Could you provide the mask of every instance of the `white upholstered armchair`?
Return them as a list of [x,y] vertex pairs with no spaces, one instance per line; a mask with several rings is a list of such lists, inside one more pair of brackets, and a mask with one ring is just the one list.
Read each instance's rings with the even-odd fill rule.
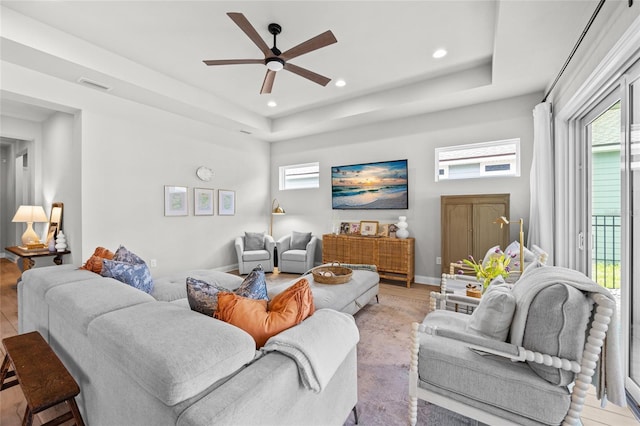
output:
[[234,244],[238,260],[238,268],[241,275],[247,274],[260,264],[265,272],[272,272],[274,268],[274,255],[275,241],[271,236],[264,233],[245,232],[244,236],[236,237]]
[[297,273],[303,274],[313,268],[315,259],[315,255],[318,238],[310,233],[304,233],[293,231],[290,235],[284,236],[277,241],[278,268],[280,272]]
[[[559,267],[542,267],[526,271],[512,289],[506,286],[489,287],[471,315],[437,309],[443,305],[438,301],[431,305],[438,310],[428,314],[421,324],[413,323],[410,371],[409,375],[410,423],[415,426],[417,419],[417,400],[421,399],[485,423],[495,425],[519,424],[524,425],[579,424],[586,391],[597,377],[597,394],[618,405],[625,405],[623,378],[616,332],[607,333],[615,316],[615,303],[610,293],[579,272]],[[600,363],[601,351],[607,354]],[[433,292],[432,296],[440,298],[442,294]]]

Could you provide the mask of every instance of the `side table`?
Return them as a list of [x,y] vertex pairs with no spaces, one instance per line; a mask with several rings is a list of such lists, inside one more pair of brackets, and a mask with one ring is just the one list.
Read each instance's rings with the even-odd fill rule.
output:
[[35,264],[34,258],[55,256],[53,260],[56,265],[61,265],[63,260],[63,256],[72,253],[68,250],[51,252],[47,249],[32,249],[30,250],[22,248],[19,246],[13,246],[9,247],[6,247],[5,250],[16,255],[22,259],[22,272],[26,271],[32,268]]

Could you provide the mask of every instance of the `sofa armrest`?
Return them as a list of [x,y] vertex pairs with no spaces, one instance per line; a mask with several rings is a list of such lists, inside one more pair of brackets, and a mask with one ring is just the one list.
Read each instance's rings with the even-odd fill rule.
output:
[[276,245],[275,241],[271,235],[265,235],[265,250],[266,250],[270,253],[270,257],[273,255],[274,249]]
[[278,252],[279,255],[284,252],[290,249],[291,239],[291,235],[287,235],[282,237],[278,240],[276,244]]
[[312,258],[310,259],[315,259],[315,255],[316,247],[318,242],[318,238],[316,236],[312,236],[309,242],[307,243],[306,248],[306,255],[307,259]]
[[242,260],[242,255],[244,251],[244,238],[242,237],[236,237],[234,244],[239,262],[241,258]]

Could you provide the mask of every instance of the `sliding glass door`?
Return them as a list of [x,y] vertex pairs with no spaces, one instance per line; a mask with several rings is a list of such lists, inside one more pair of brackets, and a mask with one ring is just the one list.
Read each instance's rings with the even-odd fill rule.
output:
[[579,263],[587,274],[600,285],[610,290],[616,299],[620,321],[617,328],[612,332],[618,333],[623,344],[626,379],[625,387],[635,401],[640,401],[640,62],[625,71],[618,80],[589,107],[579,120],[583,143],[579,168],[582,191],[577,196],[580,200],[581,221],[584,234],[579,238],[583,256]]
[[623,207],[627,213],[624,224],[627,230],[624,257],[630,267],[623,271],[623,279],[630,284],[628,294],[629,300],[627,316],[628,329],[626,333],[628,337],[628,376],[626,382],[626,388],[636,402],[640,402],[640,64],[636,64],[626,76],[626,94],[628,109],[627,119],[628,125],[625,130],[625,138],[628,142],[623,153],[623,188],[627,196],[623,200]]

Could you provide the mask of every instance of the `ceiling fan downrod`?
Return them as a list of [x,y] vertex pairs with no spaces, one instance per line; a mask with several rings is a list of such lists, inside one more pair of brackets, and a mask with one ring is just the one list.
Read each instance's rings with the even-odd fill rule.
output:
[[277,35],[281,33],[282,29],[280,25],[276,23],[271,23],[267,26],[269,31],[273,36],[273,46],[271,50],[274,54],[274,55],[278,56],[282,53],[276,46],[276,39]]

